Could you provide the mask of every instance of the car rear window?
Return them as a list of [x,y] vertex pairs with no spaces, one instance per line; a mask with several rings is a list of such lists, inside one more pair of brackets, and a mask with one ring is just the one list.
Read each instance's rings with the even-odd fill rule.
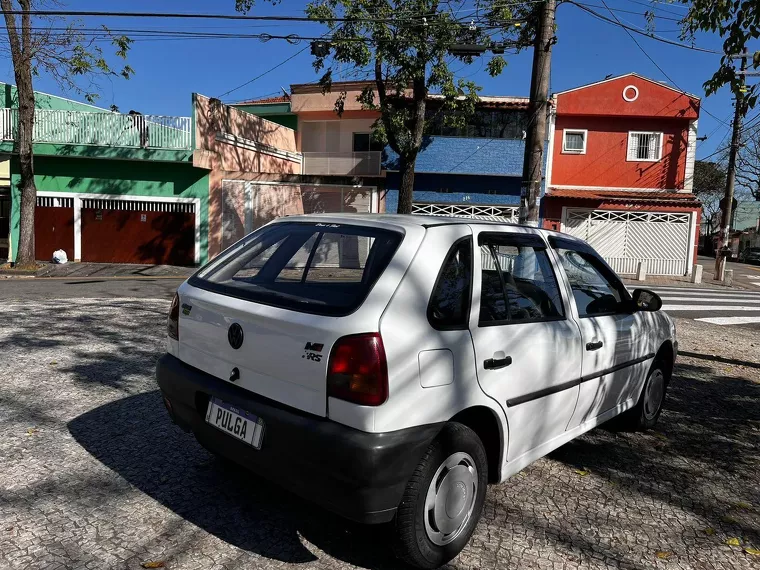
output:
[[196,274],[190,281],[192,285],[226,295],[275,306],[324,315],[342,315],[351,313],[361,304],[392,258],[403,237],[401,232],[349,224],[284,222],[267,226],[240,241]]

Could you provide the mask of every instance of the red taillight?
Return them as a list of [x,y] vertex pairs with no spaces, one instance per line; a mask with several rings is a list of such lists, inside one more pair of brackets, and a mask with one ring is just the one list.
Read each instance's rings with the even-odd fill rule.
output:
[[175,293],[171,306],[167,324],[167,332],[170,337],[175,340],[179,340],[179,310],[180,302],[178,294]]
[[343,337],[336,342],[331,352],[328,368],[327,383],[329,396],[352,402],[360,405],[377,406],[383,404],[388,396],[388,386],[387,363],[382,338],[377,332]]

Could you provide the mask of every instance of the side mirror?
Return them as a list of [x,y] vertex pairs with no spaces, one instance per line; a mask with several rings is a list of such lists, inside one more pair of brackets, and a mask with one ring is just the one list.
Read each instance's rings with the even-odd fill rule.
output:
[[660,310],[663,304],[661,298],[653,291],[645,289],[635,289],[632,295],[633,301],[633,305],[636,311],[648,311],[652,312]]

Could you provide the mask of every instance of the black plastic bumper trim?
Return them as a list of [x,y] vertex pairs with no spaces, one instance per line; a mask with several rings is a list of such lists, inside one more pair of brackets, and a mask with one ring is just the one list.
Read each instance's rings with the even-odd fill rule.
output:
[[[159,386],[171,404],[174,422],[187,431],[192,431],[204,447],[237,463],[306,499],[349,519],[364,523],[383,523],[392,520],[410,477],[433,439],[441,429],[442,423],[430,424],[391,432],[371,433],[360,431],[322,417],[311,415],[264,398],[192,367],[167,354],[158,359],[156,374]],[[260,451],[205,423],[206,408],[211,395],[261,417],[267,426]]]
[[582,377],[578,379],[573,380],[507,400],[507,407],[511,407],[526,403],[556,393],[572,388],[586,382],[646,361],[655,357],[655,353],[651,353],[646,355]]

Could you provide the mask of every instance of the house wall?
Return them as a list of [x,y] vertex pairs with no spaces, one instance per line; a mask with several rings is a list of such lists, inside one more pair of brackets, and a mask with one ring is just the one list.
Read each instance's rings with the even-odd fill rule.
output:
[[[567,186],[680,190],[684,188],[686,169],[686,152],[689,134],[689,122],[685,120],[658,118],[570,116],[557,115],[555,128],[550,186]],[[663,147],[661,160],[657,162],[627,161],[628,131],[646,131],[663,132]],[[588,129],[585,154],[562,153],[564,129]]]
[[241,105],[233,105],[233,107],[242,111],[265,118],[268,120],[297,131],[298,117],[290,112],[290,103],[273,103],[271,104]]
[[[690,97],[657,82],[631,75],[583,87],[557,95],[557,116],[576,115],[590,116],[651,117],[698,119],[700,99]],[[623,95],[624,90],[629,84],[637,88],[639,94],[634,101],[626,101]],[[630,99],[634,92],[630,89],[628,95]]]
[[[296,156],[287,157],[287,153],[296,153],[296,131],[201,95],[195,94],[194,98],[195,150],[201,152],[197,160],[203,162],[202,167],[217,168],[228,171],[300,173],[300,158]],[[200,165],[194,157],[194,164]]]
[[[88,112],[97,112],[106,113],[111,111],[107,109],[57,96],[35,91],[35,108],[39,109],[62,110],[66,110]],[[18,102],[17,89],[15,85],[0,83],[0,88],[2,91],[2,107],[9,108],[18,108]]]
[[315,84],[307,85],[295,85],[291,86],[292,90],[291,97],[291,112],[299,114],[304,112],[321,111],[328,111],[333,112],[335,107],[336,102],[343,92],[345,92],[344,107],[344,111],[363,111],[361,103],[356,100],[363,90],[363,86],[359,84],[339,85],[334,83],[332,92],[322,93],[320,85]]
[[[200,262],[205,263],[208,258],[208,212],[209,178],[208,172],[194,167],[189,163],[136,162],[124,160],[89,160],[47,156],[35,156],[35,181],[38,191],[114,195],[144,196],[174,198],[198,198],[200,207]],[[18,187],[20,180],[18,161],[15,157],[11,163],[12,193],[11,229],[12,243],[18,244],[20,194]]]
[[213,257],[222,251],[224,245],[222,237],[222,215],[223,205],[222,180],[249,180],[272,181],[286,175],[301,174],[301,157],[297,150],[296,131],[248,112],[216,102],[202,95],[195,95],[194,111],[195,123],[195,149],[193,156],[193,165],[209,170],[209,211],[208,216],[209,256]]
[[[521,176],[525,145],[524,140],[432,136],[425,139],[422,149],[418,156],[414,172],[425,173],[496,175]],[[385,168],[389,170],[399,170],[398,156],[388,147],[386,151],[387,157]]]
[[[372,132],[372,126],[376,119],[372,117],[350,118],[339,118],[332,112],[329,119],[320,118],[323,114],[305,113],[298,116],[298,147],[301,152],[316,152],[349,153],[353,151],[353,133],[367,133]],[[314,127],[322,123],[329,134],[324,135],[316,141],[311,135]]]

